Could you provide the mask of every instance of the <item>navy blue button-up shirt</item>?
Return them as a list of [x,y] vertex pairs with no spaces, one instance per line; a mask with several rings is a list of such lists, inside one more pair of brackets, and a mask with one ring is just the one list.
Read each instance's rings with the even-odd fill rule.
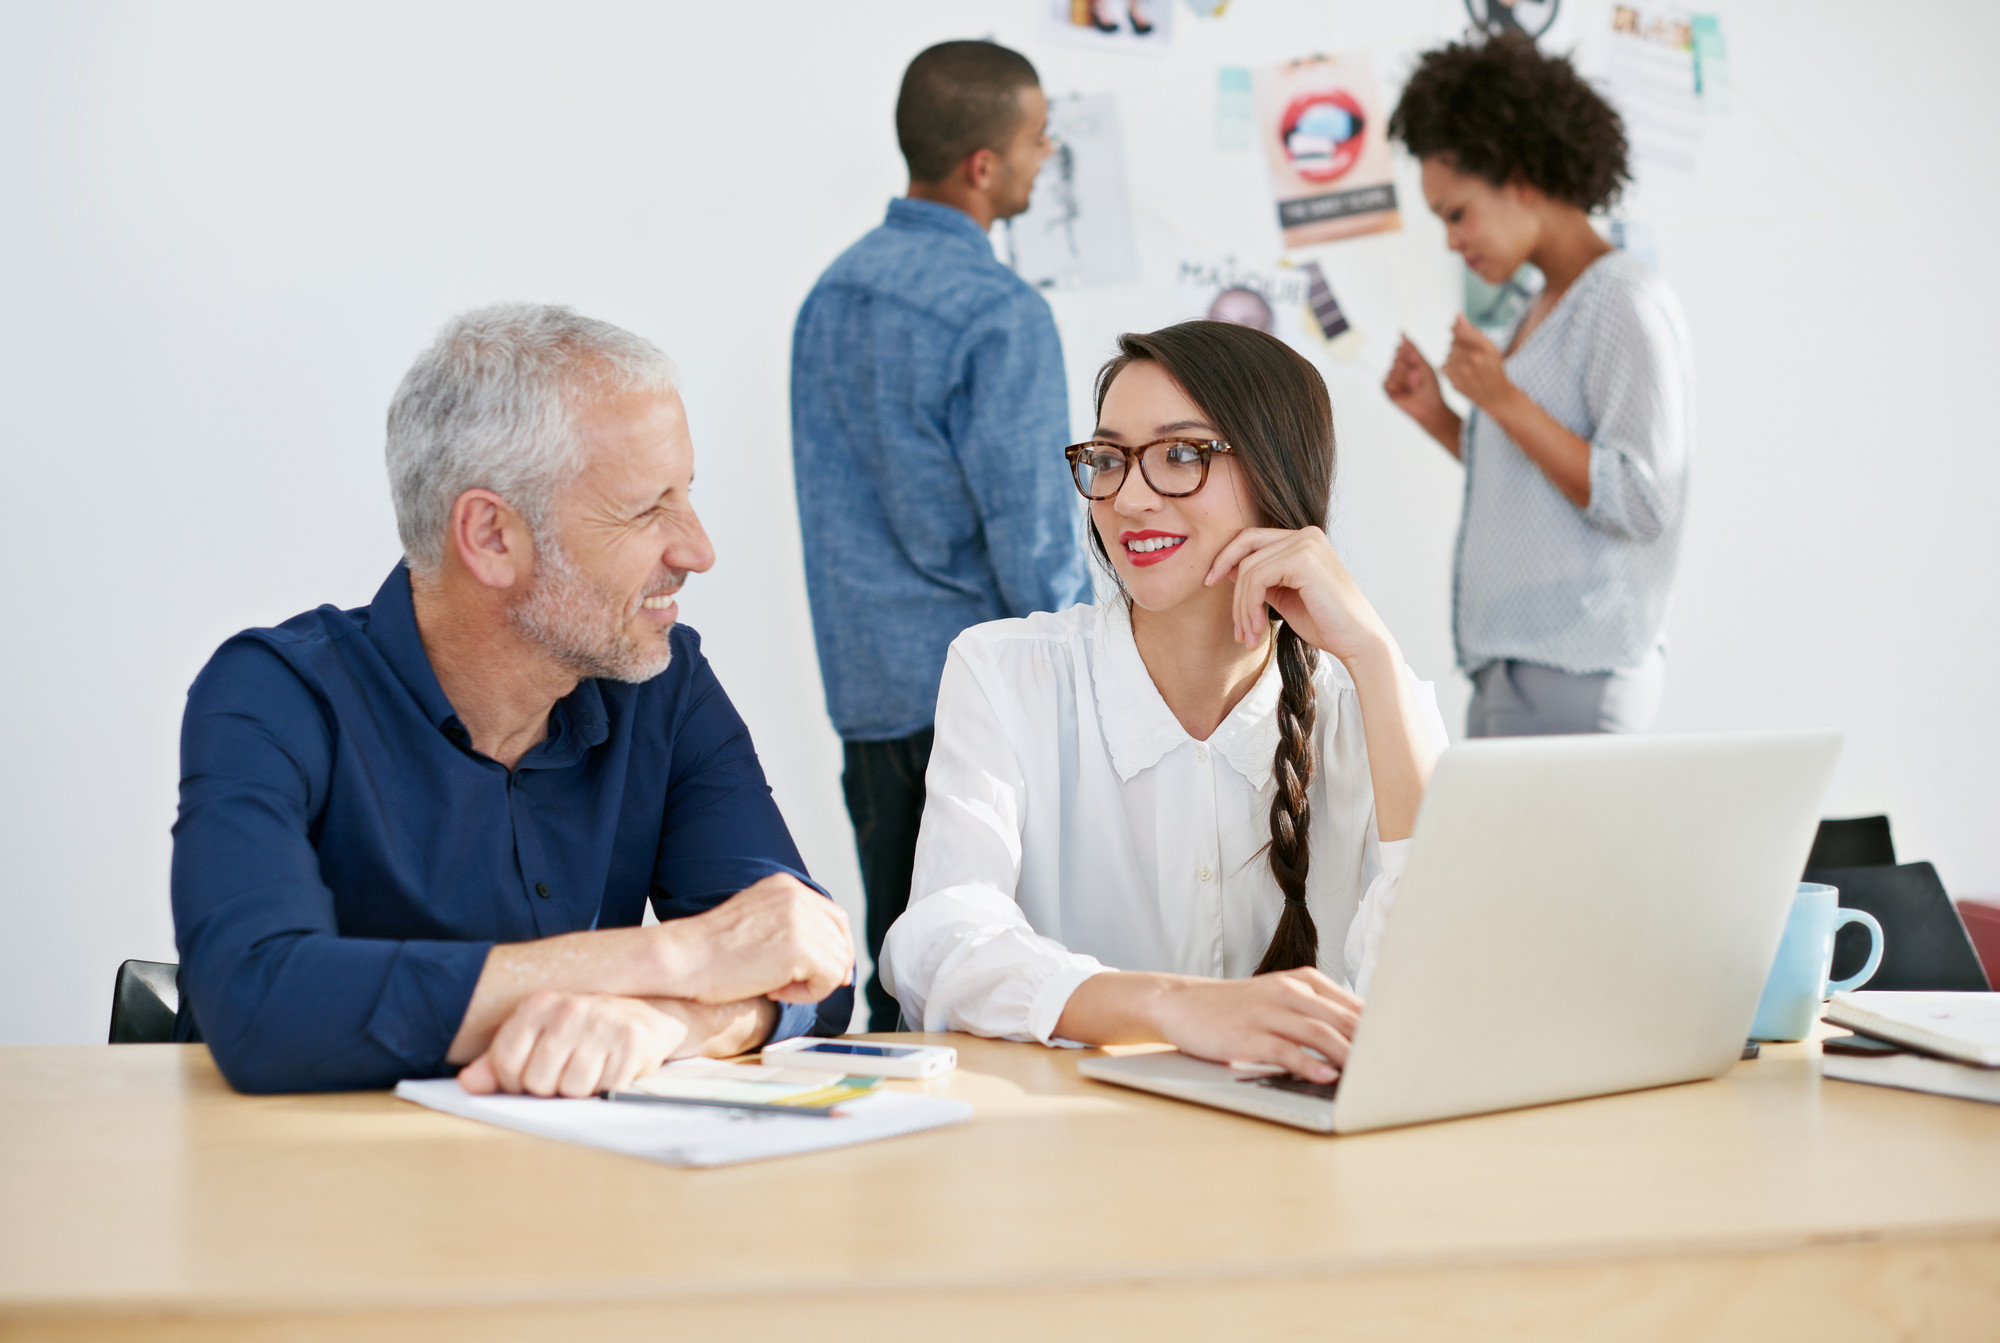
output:
[[1081,505],[1060,450],[1069,442],[1066,383],[1059,338],[1046,300],[995,258],[986,234],[967,213],[935,202],[898,198],[883,222],[828,267],[801,309],[795,329],[791,389],[795,475],[812,617],[829,712],[838,733],[849,741],[890,740],[930,726],[947,649],[959,632],[976,623],[1064,608],[1091,598],[1081,533]]
[[[638,925],[649,897],[662,920],[703,912],[771,873],[806,876],[743,725],[687,628],[673,628],[670,667],[643,685],[586,679],[553,708],[547,737],[510,770],[476,752],[431,668],[416,625],[407,568],[399,564],[368,606],[345,612],[326,605],[270,629],[250,629],[226,642],[192,684],[183,725],[180,811],[174,830],[172,897],[181,966],[182,1038],[205,1038],[225,1076],[240,1090],[265,1092],[384,1087],[404,1077],[439,1075],[491,946],[591,928]],[[846,1029],[852,989],[843,988],[816,1007],[782,1005],[774,1038]]]

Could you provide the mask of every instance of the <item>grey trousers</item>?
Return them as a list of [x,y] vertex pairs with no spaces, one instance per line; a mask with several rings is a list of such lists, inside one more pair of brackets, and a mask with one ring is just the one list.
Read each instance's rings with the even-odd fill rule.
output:
[[1648,729],[1657,711],[1664,685],[1664,653],[1657,648],[1638,667],[1605,673],[1574,674],[1528,662],[1505,660],[1491,662],[1474,673],[1474,694],[1468,709],[1467,736],[1473,738],[1584,733],[1636,733]]

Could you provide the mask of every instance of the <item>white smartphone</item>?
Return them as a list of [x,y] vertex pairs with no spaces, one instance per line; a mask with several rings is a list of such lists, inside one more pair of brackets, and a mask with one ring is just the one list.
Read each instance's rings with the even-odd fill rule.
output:
[[768,1044],[761,1051],[768,1063],[802,1067],[809,1063],[836,1066],[853,1075],[906,1079],[935,1077],[956,1067],[956,1049],[947,1046],[897,1044],[804,1037],[797,1037]]

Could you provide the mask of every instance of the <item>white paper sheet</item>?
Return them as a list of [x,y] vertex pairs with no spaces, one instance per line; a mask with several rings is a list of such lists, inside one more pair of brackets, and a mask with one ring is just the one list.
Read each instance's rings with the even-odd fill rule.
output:
[[442,1112],[548,1138],[587,1145],[674,1165],[715,1166],[845,1146],[963,1122],[972,1117],[972,1106],[965,1101],[885,1091],[845,1105],[839,1114],[825,1119],[667,1104],[471,1095],[450,1078],[402,1081],[395,1090],[398,1097]]
[[1127,283],[1138,279],[1138,260],[1117,103],[1111,93],[1055,99],[1050,106],[1049,129],[1058,146],[1038,174],[1028,210],[1006,222],[1013,268],[1024,279],[1040,288],[1066,288]]

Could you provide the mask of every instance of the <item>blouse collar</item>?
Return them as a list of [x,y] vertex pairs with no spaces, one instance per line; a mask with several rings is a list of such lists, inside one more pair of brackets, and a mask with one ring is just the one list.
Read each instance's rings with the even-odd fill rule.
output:
[[[1097,654],[1092,660],[1092,676],[1098,716],[1114,768],[1125,783],[1175,748],[1193,740],[1166,706],[1138,653],[1126,602],[1114,598],[1098,605],[1094,638]],[[1270,785],[1278,734],[1275,713],[1282,686],[1281,674],[1273,657],[1258,680],[1204,744],[1218,753],[1259,792]],[[1320,681],[1318,737],[1332,728],[1338,697],[1326,693],[1323,670]]]

